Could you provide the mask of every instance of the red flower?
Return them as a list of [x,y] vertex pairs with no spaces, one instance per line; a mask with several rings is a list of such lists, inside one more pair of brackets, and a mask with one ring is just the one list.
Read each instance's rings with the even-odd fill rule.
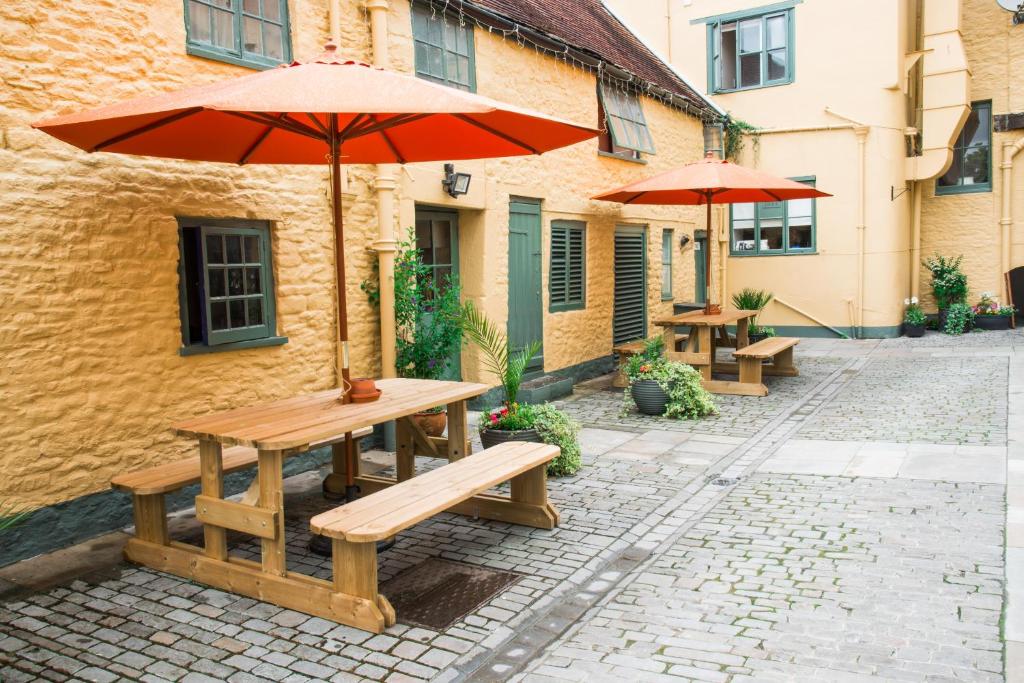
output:
[[501,415],[503,416],[508,414],[509,410],[507,407],[503,407],[500,412]]

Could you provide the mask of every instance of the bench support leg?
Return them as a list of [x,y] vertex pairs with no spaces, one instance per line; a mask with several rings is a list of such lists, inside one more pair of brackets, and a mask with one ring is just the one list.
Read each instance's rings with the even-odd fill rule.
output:
[[462,458],[471,453],[471,449],[468,439],[468,421],[467,406],[465,401],[458,401],[447,405],[448,423],[448,459],[453,462]]
[[396,477],[399,482],[408,480],[415,475],[415,450],[414,435],[411,428],[410,419],[402,418],[395,421],[396,455]]
[[133,505],[135,528],[135,534],[139,539],[162,545],[167,545],[168,539],[167,525],[164,494],[156,495],[133,495]]
[[697,327],[699,351],[703,354],[710,354],[709,361],[706,365],[702,365],[698,368],[704,380],[711,380],[712,376],[712,364],[715,358],[714,336],[712,328],[705,326]]
[[547,481],[546,474],[547,468],[546,464],[534,468],[515,477],[511,481],[511,493],[510,498],[513,503],[518,503],[528,506],[538,508],[543,516],[550,520],[552,528],[558,525],[559,515],[556,509],[549,503],[547,495]]
[[[375,617],[384,628],[395,623],[395,611],[386,598],[378,593],[377,557],[376,544],[371,542],[355,543],[340,539],[333,539],[333,575],[334,591],[365,600],[375,607]],[[368,625],[360,627],[379,632],[383,629],[379,626]]]
[[[203,496],[222,499],[223,494],[222,448],[220,443],[211,440],[201,439],[200,446],[201,491]],[[209,524],[204,524],[204,535],[205,553],[208,557],[218,560],[227,560],[226,529]]]
[[277,531],[274,538],[261,538],[262,564],[263,571],[277,576],[286,576],[285,532],[284,534],[285,517],[283,501],[283,455],[281,451],[268,451],[260,450],[258,453],[259,507],[266,509],[277,511],[276,523]]
[[796,370],[793,359],[794,355],[794,347],[784,349],[775,355],[773,359],[772,366],[775,368],[786,371],[786,375],[796,375]]
[[[332,500],[344,497],[346,482],[345,484],[346,463],[345,442],[331,444],[331,454],[332,470],[325,478],[322,485],[325,496]],[[354,445],[358,455],[359,442],[357,441]],[[357,477],[359,472],[355,472]]]
[[739,382],[750,384],[762,384],[762,362],[760,358],[741,357],[739,360]]

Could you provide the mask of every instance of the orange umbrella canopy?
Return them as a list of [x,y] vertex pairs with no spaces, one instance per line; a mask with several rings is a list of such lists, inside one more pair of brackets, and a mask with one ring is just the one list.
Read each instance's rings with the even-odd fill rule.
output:
[[225,81],[137,99],[38,122],[33,126],[84,150],[243,164],[325,164],[335,123],[343,163],[393,163],[499,157],[537,154],[595,137],[599,131],[544,114],[340,57],[331,44],[320,57]]
[[769,202],[807,198],[826,197],[831,195],[804,184],[714,158],[710,153],[706,158],[592,197],[595,199],[635,204],[688,205]]
[[[710,239],[712,233],[711,204],[722,204],[782,201],[792,199],[827,197],[831,195],[804,184],[714,158],[710,152],[703,159],[592,197],[596,199],[631,204],[691,205],[707,205],[707,232]],[[705,311],[710,314],[720,307],[711,304],[711,249],[705,249],[705,269],[707,300]]]

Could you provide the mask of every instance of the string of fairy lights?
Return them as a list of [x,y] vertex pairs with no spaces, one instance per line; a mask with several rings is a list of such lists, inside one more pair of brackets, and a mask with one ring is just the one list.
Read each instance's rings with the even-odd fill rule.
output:
[[[612,65],[598,55],[594,55],[595,64],[586,62],[576,56],[577,52],[587,52],[583,48],[571,45],[554,36],[543,36],[547,39],[543,44],[529,35],[534,31],[543,34],[540,30],[530,28],[505,17],[498,17],[512,26],[507,28],[486,21],[475,13],[471,15],[466,12],[463,0],[414,0],[418,5],[430,8],[433,20],[440,18],[443,22],[456,21],[461,29],[468,25],[506,41],[513,41],[520,49],[533,49],[537,54],[556,59],[570,67],[591,74],[605,87],[612,87],[622,92],[646,97],[696,117],[705,123],[720,123],[723,119],[722,115],[710,107],[697,106],[682,95],[673,93],[617,65]],[[364,19],[368,27],[370,22],[369,13],[364,4],[363,9]],[[369,50],[369,31],[363,31],[366,42]],[[618,72],[624,73],[627,77],[623,78]]]

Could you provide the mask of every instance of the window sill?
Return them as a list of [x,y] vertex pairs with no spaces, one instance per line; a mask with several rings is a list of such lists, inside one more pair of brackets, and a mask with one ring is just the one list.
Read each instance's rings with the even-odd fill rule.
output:
[[936,184],[935,191],[935,196],[942,196],[979,193],[992,192],[992,186],[990,182],[987,184],[977,184],[958,186],[952,186],[940,187]]
[[558,313],[563,312],[585,310],[586,306],[583,304],[559,304],[549,306],[549,313]]
[[819,253],[815,250],[795,250],[786,252],[785,251],[762,253],[730,252],[730,257],[748,258],[757,257],[801,256],[816,255]]
[[209,59],[243,67],[259,70],[268,70],[276,67],[283,63],[287,63],[291,60],[286,60],[282,62],[260,61],[253,59],[243,58],[233,54],[224,53],[214,49],[199,45],[193,44],[186,44],[186,53],[193,56]]
[[708,95],[724,95],[728,94],[739,93],[789,85],[793,83],[795,79],[791,78],[786,79],[786,80],[752,86],[748,86],[740,88],[730,89],[716,89],[709,92]]
[[641,158],[633,158],[602,150],[598,150],[597,154],[602,157],[614,159],[627,162],[645,165],[648,164],[648,160]]
[[663,302],[675,301],[674,300],[674,296],[668,296],[662,295],[661,300]]
[[265,347],[280,346],[288,343],[288,337],[275,336],[258,339],[241,341],[211,346],[207,346],[202,344],[195,344],[188,346],[184,346],[179,349],[179,355],[184,356],[189,356]]

